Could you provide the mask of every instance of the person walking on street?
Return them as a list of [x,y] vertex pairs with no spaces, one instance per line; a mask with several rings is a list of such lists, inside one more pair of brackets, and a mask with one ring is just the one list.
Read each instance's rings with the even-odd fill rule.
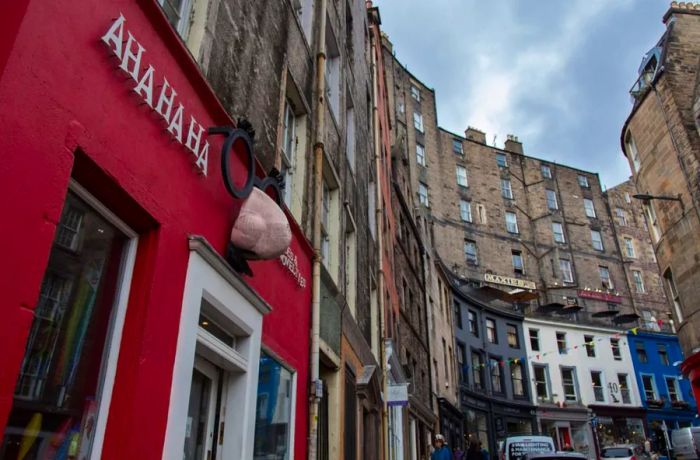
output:
[[452,455],[449,449],[445,443],[444,438],[441,434],[435,434],[434,445],[435,449],[431,455],[429,460],[452,460]]
[[465,454],[461,447],[457,446],[458,447],[453,447],[453,460],[464,460],[465,458]]

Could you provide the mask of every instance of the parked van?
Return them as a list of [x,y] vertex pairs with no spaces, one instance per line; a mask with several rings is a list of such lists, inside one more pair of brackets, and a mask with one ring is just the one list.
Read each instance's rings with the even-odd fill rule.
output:
[[674,456],[679,460],[698,460],[700,457],[700,427],[688,427],[674,430],[672,431],[671,438]]
[[500,460],[522,460],[525,455],[529,453],[534,453],[555,452],[555,445],[552,437],[535,435],[527,435],[523,436],[513,436],[506,438],[501,447],[500,456]]

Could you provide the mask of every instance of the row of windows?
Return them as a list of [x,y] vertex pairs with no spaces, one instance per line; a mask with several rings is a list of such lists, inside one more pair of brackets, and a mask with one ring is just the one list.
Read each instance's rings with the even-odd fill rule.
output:
[[[487,317],[484,321],[484,328],[486,332],[486,338],[489,343],[495,344],[499,343],[497,326],[495,320]],[[515,349],[521,348],[517,326],[513,324],[506,324],[506,339],[509,347]],[[469,309],[467,312],[467,321],[468,331],[477,338],[480,337],[481,331],[477,314],[474,310]],[[457,324],[458,328],[462,328],[461,315],[461,308],[459,303],[455,302],[455,314],[457,317]]]
[[[549,373],[549,366],[544,364],[533,364],[533,379],[535,383],[535,391],[537,399],[541,401],[549,401],[553,395]],[[578,402],[580,399],[576,368],[563,366],[559,368],[565,401],[570,402]],[[608,387],[610,391],[612,402],[621,402],[625,404],[632,403],[630,391],[628,374],[624,373],[616,373],[616,380],[608,382]],[[590,370],[590,382],[593,392],[595,401],[600,402],[605,402],[605,396],[604,377],[602,371]]]
[[[642,390],[645,400],[650,401],[658,401],[661,397],[656,381],[655,376],[650,374],[641,374]],[[679,385],[678,378],[674,376],[664,376],[663,378],[665,382],[668,398],[672,402],[683,401],[682,393]]]
[[482,351],[471,349],[471,367],[465,367],[466,357],[466,352],[464,344],[458,344],[458,363],[461,370],[461,375],[462,381],[468,381],[468,375],[471,375],[471,383],[473,391],[483,391],[487,389],[486,379],[488,378],[490,389],[493,394],[498,394],[505,395],[506,391],[505,372],[507,368],[510,372],[510,380],[513,396],[517,398],[527,398],[527,391],[524,362],[513,362],[506,364],[502,357],[490,355],[486,356]]

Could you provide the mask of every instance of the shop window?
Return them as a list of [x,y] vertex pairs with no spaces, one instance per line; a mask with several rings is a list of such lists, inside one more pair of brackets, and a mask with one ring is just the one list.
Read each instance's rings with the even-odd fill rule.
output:
[[549,392],[548,371],[546,365],[541,365],[533,364],[533,369],[536,393],[538,401],[545,401],[549,399]]
[[586,188],[590,188],[589,182],[587,176],[583,175],[578,175],[577,178],[578,183],[581,187]]
[[524,375],[523,364],[520,362],[513,362],[510,367],[511,369],[511,377],[513,388],[513,395],[516,397],[523,397],[526,395],[525,390],[524,379]]
[[648,363],[648,356],[645,347],[644,343],[640,341],[636,341],[635,344],[635,348],[637,356],[637,358],[639,362],[644,364]]
[[503,376],[501,370],[501,362],[500,358],[492,357],[489,360],[490,375],[491,385],[491,389],[493,393],[504,393],[503,384]]
[[516,274],[523,275],[524,273],[524,265],[523,261],[522,252],[517,250],[512,250],[512,262],[514,271]]
[[528,329],[529,336],[531,349],[534,351],[540,351],[539,330],[535,329]]
[[566,401],[574,402],[578,400],[577,390],[576,386],[576,382],[575,369],[571,368],[562,367],[561,370],[562,383],[564,392],[564,397]]
[[556,332],[556,338],[557,346],[559,354],[565,354],[568,352],[567,345],[566,333],[564,332]]
[[554,190],[547,189],[545,190],[546,194],[546,200],[548,208],[548,209],[553,210],[557,210],[558,208],[558,204],[556,194]]
[[478,261],[477,250],[476,242],[469,240],[464,240],[464,253],[467,264],[478,265]]
[[510,180],[506,179],[501,179],[501,193],[504,198],[512,200],[514,197],[512,190],[512,185]]
[[574,281],[571,262],[566,259],[560,259],[560,268],[562,279],[565,282],[569,283],[573,283]]
[[619,339],[614,338],[610,338],[610,342],[612,354],[614,359],[617,360],[622,360]]
[[553,222],[552,225],[552,229],[553,233],[554,241],[558,243],[564,243],[566,242],[562,224],[557,222]]
[[609,269],[603,266],[599,266],[599,275],[603,289],[611,290],[614,288],[613,283],[610,276]]
[[682,395],[679,388],[678,379],[675,377],[669,377],[665,377],[665,382],[667,387],[669,399],[672,402],[681,401],[683,400]]
[[259,368],[255,429],[254,458],[278,458],[282,459],[291,458],[291,428],[293,423],[292,402],[295,393],[293,373],[267,354],[261,353]]
[[550,166],[548,165],[543,164],[542,166],[541,164],[541,173],[543,178],[548,179],[552,179],[552,174]]
[[460,200],[460,217],[463,222],[467,222],[471,223],[472,221],[471,204],[469,201],[464,200]]
[[[489,424],[486,412],[477,411],[470,409],[466,409],[465,426],[465,437],[467,432],[469,441],[480,442],[482,446],[489,446],[489,430],[490,432]],[[466,445],[463,450],[467,450]]]
[[417,164],[421,166],[426,166],[425,150],[424,146],[420,144],[416,144],[416,156]]
[[591,238],[593,250],[594,249],[598,251],[603,251],[604,249],[601,232],[596,230],[591,230]]
[[4,458],[39,458],[61,448],[67,450],[75,444],[75,457],[100,457],[124,318],[136,245],[136,235],[77,184],[71,183],[58,225],[40,290],[15,387],[14,396],[0,451]]
[[510,348],[514,348],[516,349],[520,348],[517,326],[511,324],[507,324],[507,332],[508,344]]
[[485,321],[486,325],[486,328],[487,338],[490,343],[498,343],[497,336],[496,322],[492,319],[488,319],[488,317]]
[[657,344],[658,350],[659,359],[662,365],[667,366],[671,365],[670,364],[669,356],[665,344]]
[[472,310],[468,310],[468,316],[469,332],[473,334],[475,337],[479,337],[479,332],[478,321],[476,312]]
[[642,383],[642,390],[646,401],[653,400],[658,400],[655,382],[654,381],[654,375],[643,374],[641,375]]
[[473,390],[478,391],[484,389],[483,374],[484,361],[481,353],[472,350],[472,378]]
[[496,153],[496,158],[497,164],[499,168],[506,168],[508,167],[508,163],[506,154],[502,153]]
[[589,357],[594,357],[596,356],[595,347],[595,341],[594,336],[586,335],[585,334],[584,339],[587,355]]
[[467,172],[466,168],[463,166],[457,165],[456,168],[456,177],[457,185],[461,187],[468,187]]
[[604,389],[602,380],[602,376],[601,372],[597,371],[590,371],[592,386],[594,394],[595,401],[600,402],[604,402],[605,400],[604,393]]
[[509,233],[514,234],[518,234],[519,232],[517,221],[517,215],[513,212],[505,212],[506,229]]

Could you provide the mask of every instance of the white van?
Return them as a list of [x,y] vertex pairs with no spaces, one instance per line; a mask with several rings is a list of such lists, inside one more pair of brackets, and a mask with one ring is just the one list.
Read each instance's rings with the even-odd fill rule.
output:
[[535,435],[513,436],[506,438],[502,445],[500,453],[500,460],[522,460],[525,455],[529,453],[534,453],[555,452],[555,445],[552,437]]
[[674,430],[672,431],[671,438],[674,456],[679,460],[698,460],[700,457],[700,427],[688,427]]

